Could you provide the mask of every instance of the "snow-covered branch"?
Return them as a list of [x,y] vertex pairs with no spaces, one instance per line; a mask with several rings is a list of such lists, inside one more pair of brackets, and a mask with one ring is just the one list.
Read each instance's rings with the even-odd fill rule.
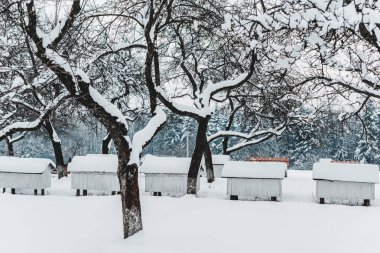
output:
[[289,122],[287,121],[272,129],[258,131],[254,133],[251,133],[251,135],[247,135],[243,137],[244,140],[232,146],[227,148],[227,152],[233,152],[245,147],[256,144],[260,143],[272,137],[273,136],[280,136],[286,129]]
[[65,99],[69,97],[68,95],[62,94],[62,95],[56,98],[47,105],[44,109],[39,112],[39,116],[35,119],[31,121],[20,121],[14,122],[6,126],[2,129],[0,131],[0,140],[2,140],[13,133],[27,131],[32,131],[38,129],[43,123],[45,118],[49,116],[49,114],[57,108]]
[[124,125],[127,130],[128,128],[128,124],[126,118],[122,113],[117,107],[117,106],[109,101],[103,96],[95,89],[91,86],[89,86],[89,93],[93,100],[108,113],[112,116],[116,118],[118,122]]
[[244,141],[232,146],[233,147],[228,147],[226,151],[229,153],[233,152],[248,146],[257,144],[262,142],[265,141],[273,136],[273,134],[269,133],[267,134],[254,139]]
[[15,137],[8,139],[8,143],[11,144],[12,144],[21,140],[24,138],[25,138],[25,136],[26,132],[22,132],[22,133]]
[[157,132],[166,121],[167,119],[166,113],[164,111],[161,107],[157,107],[154,115],[143,129],[135,133],[133,137],[132,144],[132,148],[131,157],[129,161],[129,164],[136,164],[138,167],[140,164],[140,156],[143,149],[152,139]]
[[235,131],[220,131],[208,137],[208,141],[210,142],[218,138],[224,137],[226,136],[233,137],[237,137],[245,140],[249,140],[257,137],[260,136],[268,134],[277,135],[277,136],[281,135],[285,128],[285,123],[277,127],[269,129],[257,131],[257,127],[254,130],[247,134]]

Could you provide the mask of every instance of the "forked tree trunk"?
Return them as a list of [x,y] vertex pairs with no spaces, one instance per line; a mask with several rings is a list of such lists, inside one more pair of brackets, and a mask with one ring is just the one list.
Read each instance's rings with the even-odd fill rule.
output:
[[208,183],[210,183],[214,182],[215,178],[214,177],[214,172],[212,159],[212,155],[209,143],[207,142],[207,138],[206,140],[205,149],[204,153],[207,178]]
[[103,139],[102,144],[102,154],[109,154],[109,146],[112,139],[111,135],[110,134],[106,134],[108,135]]
[[138,178],[138,168],[136,164],[128,165],[128,163],[130,156],[130,150],[125,150],[125,146],[120,149],[118,147],[118,175],[120,186],[122,205],[123,222],[124,238],[127,238],[133,235],[143,229],[141,213],[141,209],[139,193]]
[[188,174],[187,191],[188,194],[196,194],[197,188],[197,179],[201,163],[202,157],[205,152],[205,150],[207,142],[207,134],[206,136],[208,123],[210,116],[209,116],[205,118],[199,118],[198,121],[198,129],[196,139],[195,148],[192,157],[190,167]]
[[44,125],[48,133],[48,135],[52,144],[53,149],[55,156],[57,175],[58,173],[58,179],[64,177],[64,159],[63,155],[61,142],[56,135],[56,133],[49,119],[46,119]]

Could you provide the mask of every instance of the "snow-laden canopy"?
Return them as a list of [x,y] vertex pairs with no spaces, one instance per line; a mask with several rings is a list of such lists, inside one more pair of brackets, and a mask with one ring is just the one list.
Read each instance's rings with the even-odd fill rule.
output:
[[169,173],[172,174],[188,174],[188,173],[190,166],[191,158],[175,157],[159,157],[151,155],[146,155],[143,162],[141,167],[140,168],[140,172],[148,174],[156,174],[154,173],[163,174]]
[[227,161],[224,166],[222,173],[222,177],[227,178],[248,178],[271,179],[283,179],[285,175],[285,172],[287,168],[286,164],[282,162],[262,162],[240,161]]
[[323,180],[342,181],[351,182],[374,183],[379,183],[379,168],[377,165],[367,164],[360,164],[338,163],[332,163],[321,162],[317,163],[314,163],[313,168],[313,180]]
[[90,154],[86,156],[75,156],[72,161],[72,162],[68,164],[68,171],[75,172],[100,172],[115,173],[117,172],[118,164],[118,159],[116,155],[111,155],[113,154],[108,155],[96,154]]
[[45,170],[49,168],[49,166],[55,167],[55,163],[49,159],[39,158],[24,158],[5,156],[1,156],[0,159],[0,172],[19,173],[39,174],[44,172]]

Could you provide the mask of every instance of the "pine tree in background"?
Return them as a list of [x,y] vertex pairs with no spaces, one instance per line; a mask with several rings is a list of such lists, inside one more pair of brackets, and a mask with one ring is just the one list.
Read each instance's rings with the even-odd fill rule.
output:
[[369,101],[365,110],[363,119],[362,124],[363,122],[363,132],[361,135],[361,140],[359,141],[355,151],[355,158],[363,163],[379,163],[379,142],[378,137],[380,134],[379,123],[380,125],[380,113],[379,109],[375,107],[374,101]]

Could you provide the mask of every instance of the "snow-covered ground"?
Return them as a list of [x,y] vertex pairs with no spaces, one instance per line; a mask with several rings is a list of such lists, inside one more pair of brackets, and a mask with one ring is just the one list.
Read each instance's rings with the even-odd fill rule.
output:
[[[380,188],[376,188],[377,198],[370,207],[337,205],[318,205],[313,198],[314,183],[311,178],[311,172],[303,171],[290,171],[288,178],[284,180],[283,190],[284,194],[281,202],[259,201],[230,201],[225,197],[226,180],[220,179],[210,186],[205,180],[201,181],[201,191],[198,197],[186,196],[179,198],[151,196],[143,193],[141,198],[143,214],[144,230],[131,238],[123,241],[122,234],[120,196],[99,196],[75,197],[75,191],[70,190],[70,178],[65,178],[59,181],[53,177],[52,188],[47,190],[47,196],[33,196],[32,191],[14,195],[8,193],[0,194],[0,253],[11,253],[126,253],[152,252],[159,253],[180,253],[189,252],[193,253],[230,252],[317,253],[380,252]],[[142,189],[144,179],[142,175],[141,180]]]

